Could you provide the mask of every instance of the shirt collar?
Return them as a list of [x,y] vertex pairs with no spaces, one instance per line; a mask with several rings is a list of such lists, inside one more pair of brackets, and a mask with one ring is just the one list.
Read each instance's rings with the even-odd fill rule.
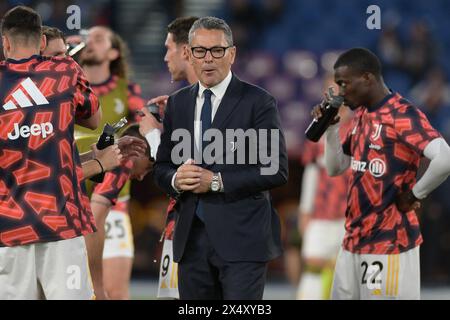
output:
[[373,112],[377,110],[386,104],[391,98],[395,96],[395,93],[390,89],[389,88],[390,93],[384,97],[381,101],[373,106],[367,108],[368,110],[368,112]]
[[[209,88],[210,89],[216,98],[222,99],[231,81],[232,77],[232,73],[230,70],[227,76],[226,76],[224,80],[215,86],[210,88]],[[199,87],[198,96],[202,98],[204,90],[208,89],[208,88],[205,87],[199,82]]]
[[26,58],[20,59],[18,60],[10,58],[6,59],[7,62],[15,64],[19,64],[24,63],[30,61],[39,57],[41,55],[36,54]]

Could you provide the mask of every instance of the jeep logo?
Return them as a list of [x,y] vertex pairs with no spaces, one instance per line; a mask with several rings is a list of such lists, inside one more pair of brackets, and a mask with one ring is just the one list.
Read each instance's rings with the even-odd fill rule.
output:
[[33,124],[30,126],[24,125],[20,127],[18,123],[14,123],[14,129],[12,132],[8,133],[8,138],[11,140],[15,140],[19,138],[19,137],[28,138],[30,135],[37,136],[41,135],[44,139],[50,134],[53,132],[53,127],[52,123],[48,122],[44,122],[46,123],[37,124]]

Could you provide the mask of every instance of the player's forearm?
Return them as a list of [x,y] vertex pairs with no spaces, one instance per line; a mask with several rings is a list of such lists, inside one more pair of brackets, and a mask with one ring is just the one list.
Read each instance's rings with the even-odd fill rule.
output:
[[412,192],[416,198],[421,199],[425,198],[430,193],[443,182],[445,181],[450,174],[450,148],[444,139],[440,138],[436,138],[428,144],[424,151],[424,155],[431,161],[427,169],[421,178],[417,182],[413,188]]
[[99,164],[96,160],[90,160],[82,163],[83,179],[87,179],[102,172],[102,169]]
[[330,176],[336,176],[342,174],[350,165],[350,157],[344,154],[340,140],[339,133],[339,124],[329,126],[325,134],[325,164],[327,172]]
[[80,154],[80,160],[82,163],[93,159],[94,158],[94,154],[92,150],[88,151],[84,153]]
[[76,123],[81,126],[93,130],[97,129],[98,125],[99,126],[102,116],[102,112],[100,108],[99,108],[97,112],[90,117],[86,119],[76,119]]

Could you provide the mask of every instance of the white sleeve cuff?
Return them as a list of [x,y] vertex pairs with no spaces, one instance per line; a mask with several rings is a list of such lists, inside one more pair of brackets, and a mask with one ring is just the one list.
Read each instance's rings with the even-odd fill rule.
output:
[[450,148],[447,143],[443,138],[436,138],[429,143],[424,150],[424,156],[431,160],[431,161],[426,171],[413,187],[412,191],[415,197],[419,199],[423,199],[437,187],[446,180],[450,173]]
[[224,187],[222,177],[220,172],[218,172],[220,183],[221,188],[220,189],[219,191],[222,192],[224,192]]
[[161,140],[160,135],[161,137],[161,132],[159,129],[155,128],[156,129],[153,129],[145,135],[145,137],[150,146],[151,150],[151,157],[154,159],[156,159],[156,157],[159,145],[160,145]]
[[171,183],[172,188],[176,191],[176,192],[181,193],[175,186],[175,180],[177,173],[178,172],[175,172],[172,178]]

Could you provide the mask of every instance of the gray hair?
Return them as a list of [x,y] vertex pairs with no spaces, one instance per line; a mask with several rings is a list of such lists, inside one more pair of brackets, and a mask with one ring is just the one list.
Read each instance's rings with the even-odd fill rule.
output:
[[233,46],[233,38],[231,29],[225,21],[219,18],[208,16],[210,17],[203,17],[195,21],[189,31],[189,44],[192,45],[193,36],[194,32],[198,29],[215,30],[220,30],[224,33],[226,41],[229,46]]

